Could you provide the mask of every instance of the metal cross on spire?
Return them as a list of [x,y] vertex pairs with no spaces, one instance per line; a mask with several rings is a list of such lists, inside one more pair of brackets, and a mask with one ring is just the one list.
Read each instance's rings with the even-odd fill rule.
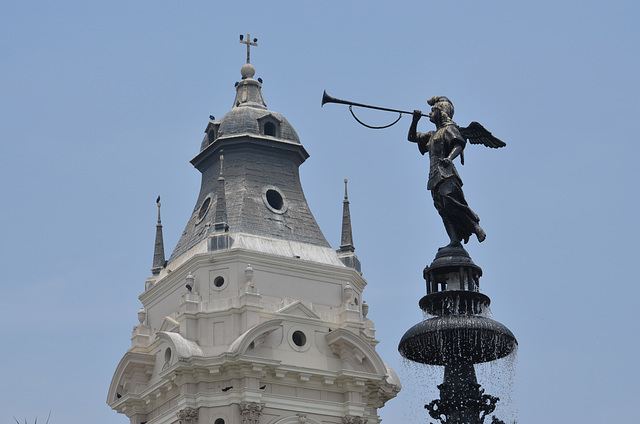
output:
[[247,63],[250,63],[250,47],[252,46],[256,46],[257,48],[258,44],[257,43],[258,39],[256,38],[253,39],[253,43],[251,40],[250,34],[247,34],[247,39],[248,40],[244,41],[244,36],[240,34],[240,43],[248,45],[247,46]]

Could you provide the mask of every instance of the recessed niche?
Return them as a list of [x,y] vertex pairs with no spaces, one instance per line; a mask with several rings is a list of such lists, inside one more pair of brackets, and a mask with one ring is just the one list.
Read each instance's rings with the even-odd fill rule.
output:
[[214,424],[225,424],[225,420],[221,418],[219,418],[214,421]]

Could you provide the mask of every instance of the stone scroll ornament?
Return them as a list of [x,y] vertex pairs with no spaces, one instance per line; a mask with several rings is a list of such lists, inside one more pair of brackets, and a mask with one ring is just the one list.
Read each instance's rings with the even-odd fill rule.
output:
[[242,418],[242,424],[258,424],[264,408],[263,404],[252,402],[249,403],[243,403],[239,404],[239,407]]
[[477,214],[473,212],[466,202],[462,188],[463,183],[453,163],[454,159],[460,157],[461,164],[464,165],[464,150],[467,140],[472,144],[482,144],[488,147],[497,148],[507,146],[504,142],[494,136],[480,124],[474,121],[467,127],[459,127],[452,119],[454,112],[453,103],[445,96],[435,96],[426,101],[432,108],[428,116],[431,122],[435,124],[437,130],[424,133],[417,132],[417,125],[423,113],[419,110],[413,111],[413,120],[409,130],[408,140],[417,143],[419,150],[422,154],[429,153],[429,176],[427,188],[431,192],[435,207],[441,217],[450,240],[448,247],[461,247],[461,241],[467,243],[471,235],[475,234],[479,242],[485,241],[486,235],[479,223],[480,219]]
[[190,407],[187,407],[177,412],[177,416],[179,420],[179,424],[196,424],[198,421],[198,410]]
[[342,420],[343,424],[367,424],[368,419],[362,418],[364,417],[358,416],[347,415],[343,417],[342,416]]

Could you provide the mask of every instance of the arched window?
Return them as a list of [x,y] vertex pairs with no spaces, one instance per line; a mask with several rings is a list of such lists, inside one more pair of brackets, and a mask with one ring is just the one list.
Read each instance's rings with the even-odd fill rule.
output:
[[264,125],[264,134],[270,136],[276,136],[276,125],[272,122],[266,122]]

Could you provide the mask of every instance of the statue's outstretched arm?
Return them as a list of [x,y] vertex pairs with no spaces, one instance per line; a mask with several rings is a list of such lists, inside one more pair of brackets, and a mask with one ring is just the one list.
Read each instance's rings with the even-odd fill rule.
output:
[[419,120],[420,120],[422,112],[418,110],[414,110],[412,123],[411,123],[408,135],[408,140],[412,142],[418,143],[420,140],[419,134],[417,131],[417,125]]
[[429,148],[429,142],[431,137],[435,132],[431,131],[424,133],[417,132],[417,124],[420,119],[421,115],[421,111],[415,110],[413,115],[413,119],[409,130],[408,139],[409,141],[417,143],[419,150],[423,155],[428,152]]

